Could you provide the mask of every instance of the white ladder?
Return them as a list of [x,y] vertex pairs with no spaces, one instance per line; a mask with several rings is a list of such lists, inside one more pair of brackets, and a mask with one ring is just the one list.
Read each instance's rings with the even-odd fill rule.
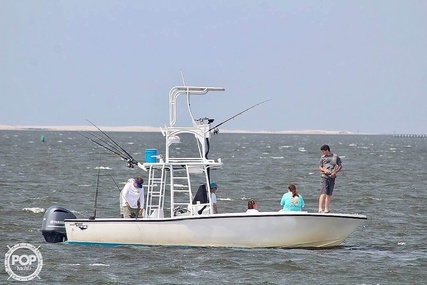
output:
[[147,192],[146,210],[145,217],[154,218],[163,218],[163,211],[165,195],[165,167],[164,163],[161,167],[152,165],[149,166],[149,175],[147,187],[148,187]]
[[188,205],[191,204],[192,198],[190,175],[188,165],[181,165],[184,167],[181,169],[177,169],[172,166],[170,170],[171,194],[171,218],[174,214],[174,211],[177,207],[188,210]]

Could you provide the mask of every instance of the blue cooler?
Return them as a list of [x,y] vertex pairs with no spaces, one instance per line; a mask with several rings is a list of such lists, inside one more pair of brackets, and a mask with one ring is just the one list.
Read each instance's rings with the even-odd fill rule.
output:
[[157,149],[146,149],[145,152],[146,162],[149,163],[156,163],[157,161]]

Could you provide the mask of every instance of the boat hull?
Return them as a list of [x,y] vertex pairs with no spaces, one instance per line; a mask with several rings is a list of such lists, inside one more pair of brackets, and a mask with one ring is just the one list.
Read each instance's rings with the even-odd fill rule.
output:
[[103,218],[93,220],[85,219],[65,219],[65,225],[68,243],[73,244],[133,245],[191,246],[210,247],[239,247],[248,248],[283,247],[313,247],[320,248],[338,246],[367,219],[365,215],[333,214],[294,212],[267,212],[256,214],[226,214],[199,216],[188,216],[158,219],[119,219]]

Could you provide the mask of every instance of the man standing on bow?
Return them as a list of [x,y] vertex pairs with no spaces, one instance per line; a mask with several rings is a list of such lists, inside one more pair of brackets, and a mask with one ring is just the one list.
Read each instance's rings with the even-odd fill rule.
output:
[[322,145],[320,149],[322,153],[319,164],[319,169],[321,172],[320,196],[319,199],[319,212],[329,213],[330,209],[330,205],[335,183],[335,179],[337,174],[342,168],[342,163],[340,157],[330,151],[330,147],[327,145]]
[[121,192],[123,215],[124,218],[134,218],[140,216],[142,216],[144,204],[145,203],[143,183],[143,178],[139,177],[135,177],[137,178],[129,179],[124,187]]

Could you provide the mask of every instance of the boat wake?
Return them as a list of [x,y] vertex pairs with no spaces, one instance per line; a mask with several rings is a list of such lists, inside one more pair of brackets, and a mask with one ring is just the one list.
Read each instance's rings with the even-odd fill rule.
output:
[[23,208],[22,210],[27,212],[38,213],[43,213],[46,211],[44,210],[46,209],[37,207],[34,207],[30,208]]

